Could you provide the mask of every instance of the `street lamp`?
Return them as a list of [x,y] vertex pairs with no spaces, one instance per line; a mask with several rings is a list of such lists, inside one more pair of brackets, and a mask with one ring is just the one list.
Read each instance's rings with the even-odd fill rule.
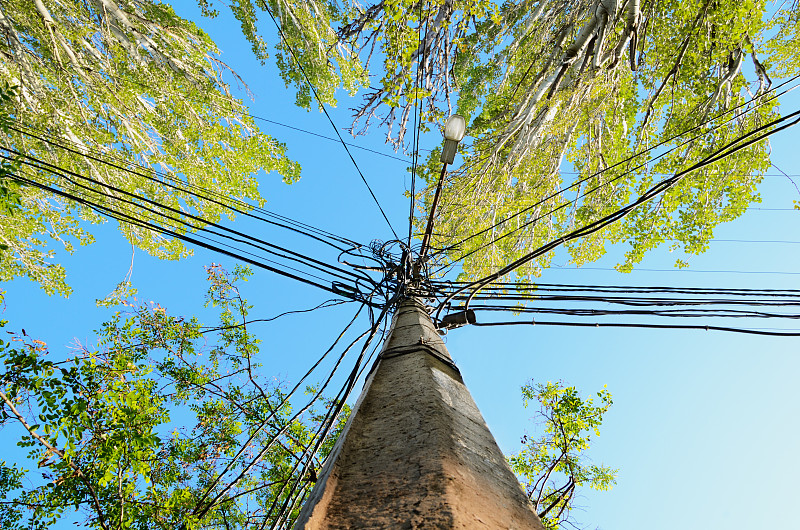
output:
[[463,139],[466,129],[466,121],[464,117],[458,114],[454,114],[449,117],[445,124],[444,131],[445,142],[442,150],[441,161],[445,164],[449,164],[453,163],[459,142]]
[[463,139],[466,129],[466,121],[464,117],[455,113],[447,119],[444,129],[444,134],[445,140],[440,160],[443,164],[440,176],[434,196],[426,228],[420,250],[420,255],[413,269],[413,276],[417,277],[427,252],[427,248],[432,234],[434,218],[440,195],[447,166],[453,162],[459,142]]

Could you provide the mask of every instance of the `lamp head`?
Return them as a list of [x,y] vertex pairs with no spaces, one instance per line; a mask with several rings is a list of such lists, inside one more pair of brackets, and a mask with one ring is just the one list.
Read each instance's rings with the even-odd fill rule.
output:
[[445,139],[460,142],[464,137],[466,129],[466,121],[464,117],[458,114],[453,114],[446,121],[444,129],[444,135]]
[[441,160],[444,164],[450,164],[453,162],[457,149],[459,143],[465,134],[466,126],[466,121],[464,117],[455,113],[449,117],[445,123],[444,132],[445,140],[442,153]]

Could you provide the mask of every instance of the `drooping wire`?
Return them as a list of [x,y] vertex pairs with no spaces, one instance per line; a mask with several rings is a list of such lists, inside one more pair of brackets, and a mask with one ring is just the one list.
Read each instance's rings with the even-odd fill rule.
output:
[[[380,326],[387,316],[389,309],[393,307],[399,298],[400,294],[395,294],[391,300],[384,307],[378,317],[372,319],[373,323],[370,333],[370,337],[365,343],[349,377],[342,388],[341,397],[337,397],[336,401],[337,405],[331,416],[331,422],[327,429],[319,439],[315,450],[317,450],[323,439],[327,435],[331,428],[333,419],[340,413],[345,402],[348,398],[361,374],[366,366],[364,362],[365,354],[369,346],[369,341],[375,337]],[[271,529],[277,528],[278,520],[272,525]],[[374,355],[374,349],[370,356]]]
[[[322,356],[306,373],[294,387],[253,432],[214,480],[206,487],[192,514],[200,518],[212,507],[228,499],[227,493],[241,481],[265,455],[274,444],[277,437],[282,436],[291,425],[318,400],[333,378],[348,352],[365,337],[369,336],[345,384],[330,404],[326,414],[312,438],[316,442],[313,446],[303,445],[303,455],[295,459],[295,464],[290,474],[298,476],[282,507],[286,509],[286,502],[291,502],[290,509],[298,502],[297,488],[299,483],[306,476],[308,467],[313,463],[315,456],[332,428],[355,382],[362,372],[359,368],[368,347],[387,312],[393,304],[393,299],[382,305],[380,317],[376,320],[373,314],[372,305],[363,301],[351,320],[340,333],[334,342]],[[240,460],[275,412],[281,409],[307,378],[336,346],[359,316],[366,308],[371,324],[369,329],[347,345],[337,359],[321,387],[315,389],[312,399],[288,419],[285,427],[271,436],[271,440],[263,442],[261,449],[245,463],[243,468],[220,490],[212,494],[225,476],[231,472],[236,461]],[[281,490],[277,492],[269,513],[264,518],[264,525],[268,521],[285,492],[288,482],[282,482]],[[377,286],[369,293],[368,298],[378,292]],[[275,523],[279,522],[283,512],[279,510]],[[302,471],[296,474],[304,459]],[[301,486],[299,490],[302,495],[306,488]],[[248,493],[240,492],[233,496]]]
[[[232,488],[263,458],[272,446],[272,443],[265,443],[250,460],[246,466],[227,485],[207,502],[205,502],[227,474],[234,469],[234,465],[239,461],[267,424],[278,411],[288,404],[289,400],[316,369],[336,347],[367,305],[362,303],[353,317],[343,328],[331,345],[297,382],[294,386],[251,433],[248,438],[226,464],[211,483],[206,486],[204,492],[200,497],[193,512],[196,517],[200,518],[222,499],[226,492]],[[361,334],[353,341],[343,349],[322,385],[314,394],[311,400],[288,419],[286,423],[286,429],[316,402],[330,383],[345,356],[356,343],[368,333]],[[279,432],[272,436],[273,440],[284,433]]]
[[[305,502],[307,496],[310,491],[308,488],[304,488],[299,494],[295,495],[295,501],[284,510],[282,518],[278,519],[276,526],[277,526],[286,521],[296,506],[300,505]],[[356,381],[360,379],[363,374],[365,369],[370,366],[373,357],[382,344],[385,337],[386,329],[384,328],[380,330],[380,338],[375,341],[375,345],[366,359],[362,364],[356,377]],[[322,465],[326,465],[327,460],[322,463]],[[303,476],[304,472],[298,476]],[[332,454],[327,457],[330,458]]]
[[[316,434],[316,443],[311,452],[307,452],[308,456],[304,467],[295,480],[289,493],[281,506],[273,523],[270,527],[271,530],[275,529],[282,520],[291,510],[289,503],[300,485],[311,464],[311,455],[319,451],[320,446],[327,437],[334,425],[335,420],[341,412],[357,381],[361,365],[372,341],[377,335],[379,328],[389,308],[385,307],[382,311],[369,330],[369,334],[349,375],[345,381],[336,397],[332,402],[334,406],[330,408]],[[260,528],[264,529],[275,505],[274,503]],[[296,463],[292,473],[296,472],[297,466]]]

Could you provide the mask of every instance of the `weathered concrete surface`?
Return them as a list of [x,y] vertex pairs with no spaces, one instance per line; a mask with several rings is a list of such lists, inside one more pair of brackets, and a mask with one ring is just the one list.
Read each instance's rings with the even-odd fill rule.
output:
[[368,379],[346,427],[299,516],[295,529],[367,529],[371,528],[426,529],[478,528],[495,529],[542,529],[541,524],[485,423],[428,316],[415,301],[403,301],[394,318],[393,328],[376,367]]

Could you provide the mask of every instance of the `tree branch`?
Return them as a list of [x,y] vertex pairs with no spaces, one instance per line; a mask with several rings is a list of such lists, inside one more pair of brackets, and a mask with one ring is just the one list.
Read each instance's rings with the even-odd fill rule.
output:
[[98,521],[104,530],[109,530],[97,495],[88,478],[79,467],[66,457],[63,451],[54,446],[44,437],[36,433],[35,431],[16,408],[14,404],[4,392],[0,391],[0,397],[10,409],[12,413],[28,432],[28,433],[51,452],[61,458],[80,478],[92,496],[94,506],[98,516]]

